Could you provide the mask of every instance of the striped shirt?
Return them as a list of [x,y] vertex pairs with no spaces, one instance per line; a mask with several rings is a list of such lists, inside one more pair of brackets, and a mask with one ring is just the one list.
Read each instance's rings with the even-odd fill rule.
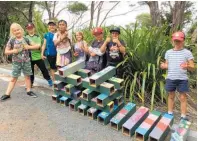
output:
[[188,60],[194,59],[192,54],[189,50],[185,49],[174,51],[176,50],[171,49],[167,51],[165,55],[165,59],[167,60],[168,64],[168,74],[167,79],[175,80],[179,79],[177,80],[188,80],[187,74],[187,70],[183,69],[182,69],[180,65],[185,62],[190,61]]

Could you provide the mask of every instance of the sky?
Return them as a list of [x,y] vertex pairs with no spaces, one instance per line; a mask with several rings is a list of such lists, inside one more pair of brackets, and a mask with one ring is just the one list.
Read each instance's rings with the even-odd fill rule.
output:
[[[140,7],[137,3],[137,1],[121,1],[114,10],[113,9],[109,15],[110,16],[120,14],[127,12],[131,10],[134,10],[126,15],[118,16],[111,18],[107,19],[105,23],[106,26],[114,24],[115,25],[119,25],[123,26],[130,23],[135,22],[135,20],[136,16],[142,13],[150,13],[149,8],[147,5],[143,6]],[[68,11],[64,10],[58,17],[58,19],[65,19],[68,23],[68,25],[70,25],[74,22],[73,21],[72,19],[76,16],[71,15]],[[101,19],[99,23],[100,23],[107,12],[115,3],[109,2],[110,1],[105,1],[102,8],[104,12],[101,13]],[[82,23],[90,19],[90,10],[88,10],[85,14],[82,19]],[[65,6],[65,2],[59,2],[59,4],[57,7],[57,11],[63,7]],[[43,19],[45,19],[48,17],[47,12],[46,10],[44,13]],[[89,5],[90,5],[91,2],[89,1],[85,1],[84,4]],[[137,6],[132,7],[128,6],[131,4],[136,4]],[[90,22],[87,22],[87,26],[89,23]],[[94,16],[96,19],[96,14]],[[89,7],[90,9],[90,6]]]

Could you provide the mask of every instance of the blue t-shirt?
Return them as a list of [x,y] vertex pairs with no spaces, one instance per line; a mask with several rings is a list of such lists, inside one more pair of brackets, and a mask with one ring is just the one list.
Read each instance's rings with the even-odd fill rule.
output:
[[56,48],[53,41],[54,34],[55,33],[49,32],[45,34],[44,37],[46,40],[46,46],[45,55],[50,56],[56,56],[57,55]]

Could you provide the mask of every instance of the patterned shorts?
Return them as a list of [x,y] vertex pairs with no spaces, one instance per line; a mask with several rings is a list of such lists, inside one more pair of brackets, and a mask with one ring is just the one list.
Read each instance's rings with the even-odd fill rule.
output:
[[25,76],[29,76],[32,75],[31,62],[29,61],[27,62],[13,62],[12,65],[12,76],[15,77],[19,77],[21,74],[21,70]]

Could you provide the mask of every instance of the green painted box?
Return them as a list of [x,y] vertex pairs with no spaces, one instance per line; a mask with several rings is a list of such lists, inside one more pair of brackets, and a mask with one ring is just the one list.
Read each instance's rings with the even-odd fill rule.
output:
[[122,89],[124,86],[124,79],[116,78],[117,77],[113,77],[109,79],[108,82],[114,84],[116,90],[117,89]]
[[81,76],[73,74],[71,74],[67,76],[66,79],[67,83],[70,84],[77,86],[81,84],[82,82]]
[[90,77],[89,76],[90,84],[91,86],[95,86],[95,87],[99,85],[112,77],[116,74],[116,68],[112,66],[109,66],[105,68],[101,71],[94,74]]
[[91,71],[86,69],[81,69],[77,71],[77,75],[81,76],[83,78],[90,77],[91,75]]
[[61,67],[63,68],[58,69],[59,75],[62,76],[67,77],[69,75],[74,73],[80,69],[84,68],[85,66],[85,61],[83,60],[79,60],[77,61],[76,61],[67,65],[68,66]]
[[102,82],[104,83],[100,84],[100,93],[103,93],[107,95],[111,95],[115,93],[115,89],[114,85],[106,82]]

